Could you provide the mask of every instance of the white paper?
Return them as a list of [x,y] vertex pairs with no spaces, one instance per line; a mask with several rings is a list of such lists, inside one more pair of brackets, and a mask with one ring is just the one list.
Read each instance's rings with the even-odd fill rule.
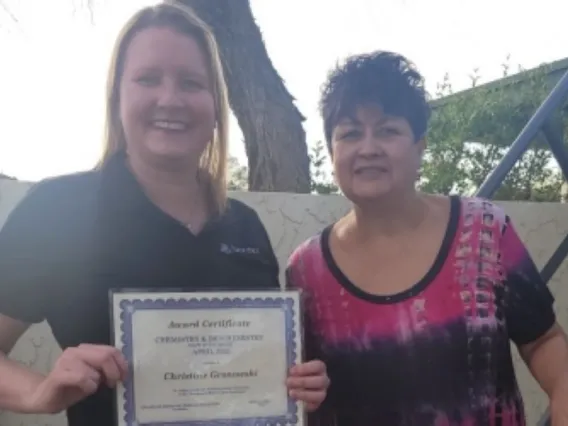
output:
[[280,292],[164,293],[116,293],[112,296],[115,344],[126,355],[131,367],[129,380],[117,390],[117,403],[119,426],[165,425],[224,425],[231,426],[255,424],[270,425],[303,425],[302,407],[288,397],[285,382],[290,367],[301,361],[302,346],[299,295],[296,291]]

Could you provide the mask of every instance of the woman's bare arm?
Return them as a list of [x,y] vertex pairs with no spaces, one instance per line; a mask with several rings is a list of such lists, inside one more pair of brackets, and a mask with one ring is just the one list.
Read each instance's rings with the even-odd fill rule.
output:
[[12,360],[8,359],[8,355],[18,340],[28,328],[30,325],[0,314],[0,408],[10,411],[22,413],[26,413],[30,412],[27,402],[27,397],[33,394],[34,390],[44,378],[44,376],[31,370]]

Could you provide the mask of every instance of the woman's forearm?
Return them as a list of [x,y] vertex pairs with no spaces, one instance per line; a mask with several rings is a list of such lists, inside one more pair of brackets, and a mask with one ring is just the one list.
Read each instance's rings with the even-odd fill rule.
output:
[[44,376],[38,373],[34,372],[18,363],[9,359],[4,354],[0,353],[0,409],[6,410],[19,413],[34,413],[33,409],[29,404],[30,398],[37,387],[43,380]]
[[524,346],[520,348],[521,355],[527,364],[531,372],[544,391],[552,398],[553,395],[561,390],[568,391],[568,341],[564,332],[560,326],[556,324],[542,337],[535,342]]

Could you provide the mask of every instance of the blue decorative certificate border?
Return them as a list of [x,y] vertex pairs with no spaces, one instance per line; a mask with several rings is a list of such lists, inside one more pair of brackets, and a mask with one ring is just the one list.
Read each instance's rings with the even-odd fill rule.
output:
[[[289,297],[262,296],[264,297],[244,297],[232,298],[224,297],[159,298],[154,299],[146,298],[137,298],[122,300],[119,304],[120,312],[120,338],[123,354],[130,364],[134,360],[133,349],[132,317],[135,312],[141,310],[178,310],[243,308],[241,309],[271,308],[282,309],[285,315],[286,359],[288,370],[292,367],[298,358],[298,349],[296,344],[297,332],[298,334],[296,319],[296,299]],[[298,403],[288,396],[287,412],[283,416],[246,418],[219,420],[205,420],[150,423],[138,423],[136,419],[135,406],[135,394],[132,368],[124,384],[123,401],[124,414],[123,419],[126,426],[270,426],[299,425]]]

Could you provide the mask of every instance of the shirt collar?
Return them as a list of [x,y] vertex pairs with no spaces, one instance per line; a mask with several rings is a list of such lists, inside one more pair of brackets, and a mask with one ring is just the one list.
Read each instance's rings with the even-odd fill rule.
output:
[[[147,209],[159,209],[147,196],[139,183],[127,165],[126,160],[126,153],[123,151],[119,151],[108,159],[101,168],[102,176],[101,194],[106,206],[112,206],[122,212],[133,213],[140,213],[140,210]],[[232,201],[228,199],[228,204],[225,212],[221,215],[211,219],[206,225],[203,230],[204,231],[216,228],[222,224],[229,225],[233,225],[237,217],[231,210]]]

